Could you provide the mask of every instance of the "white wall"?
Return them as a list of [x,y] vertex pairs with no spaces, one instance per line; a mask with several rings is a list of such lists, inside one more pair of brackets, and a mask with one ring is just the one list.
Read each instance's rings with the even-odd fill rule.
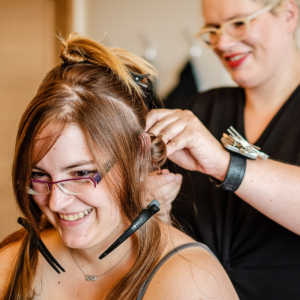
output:
[[[105,44],[124,48],[138,55],[143,56],[145,51],[149,46],[154,47],[157,51],[157,57],[153,62],[160,72],[159,90],[162,95],[166,95],[176,84],[180,70],[190,58],[189,50],[193,42],[190,37],[194,35],[200,28],[201,23],[200,0],[190,0],[186,1],[178,0],[153,0],[149,1],[143,0],[85,0],[85,9],[80,10],[86,15],[80,17],[86,20],[86,25],[81,28],[81,32],[96,40],[102,40]],[[223,85],[233,84],[227,72],[222,66],[211,50],[204,48],[200,57],[193,60],[200,75],[200,86],[201,90]]]

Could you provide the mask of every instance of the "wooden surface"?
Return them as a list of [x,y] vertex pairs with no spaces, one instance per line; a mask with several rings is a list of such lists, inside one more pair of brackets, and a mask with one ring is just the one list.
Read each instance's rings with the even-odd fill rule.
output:
[[16,220],[18,216],[11,185],[11,171],[15,138],[19,120],[25,108],[34,96],[41,81],[44,76],[49,69],[54,66],[55,24],[54,14],[55,2],[51,0],[1,0],[0,5],[0,136],[1,140],[0,155],[0,189],[1,193],[0,200],[0,240],[18,228]]

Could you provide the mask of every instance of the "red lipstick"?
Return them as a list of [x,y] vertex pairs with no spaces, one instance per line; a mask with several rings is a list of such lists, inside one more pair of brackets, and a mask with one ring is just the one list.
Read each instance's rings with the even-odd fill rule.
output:
[[229,55],[224,57],[226,62],[231,69],[236,68],[242,65],[243,62],[247,59],[248,55],[247,53],[234,53],[236,54]]

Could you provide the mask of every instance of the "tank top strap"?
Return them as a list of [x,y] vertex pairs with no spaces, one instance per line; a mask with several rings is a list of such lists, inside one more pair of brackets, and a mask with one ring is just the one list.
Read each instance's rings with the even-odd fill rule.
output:
[[198,247],[203,248],[206,250],[215,257],[216,257],[210,249],[204,244],[198,242],[195,242],[191,243],[183,244],[175,248],[166,254],[159,262],[150,273],[143,284],[141,288],[137,297],[137,300],[142,300],[151,281],[156,273],[163,264],[170,258],[177,253],[185,249],[193,247]]

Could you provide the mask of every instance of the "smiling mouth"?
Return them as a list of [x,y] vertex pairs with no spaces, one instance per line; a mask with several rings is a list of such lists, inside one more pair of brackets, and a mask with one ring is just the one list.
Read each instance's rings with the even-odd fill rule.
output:
[[225,60],[231,62],[229,61],[233,62],[237,61],[245,57],[247,54],[238,54],[240,55],[236,55],[231,57],[226,57]]
[[79,220],[83,218],[87,215],[92,211],[92,208],[91,208],[89,209],[88,209],[84,211],[77,214],[70,215],[58,214],[60,219],[62,219],[68,221],[75,221]]

